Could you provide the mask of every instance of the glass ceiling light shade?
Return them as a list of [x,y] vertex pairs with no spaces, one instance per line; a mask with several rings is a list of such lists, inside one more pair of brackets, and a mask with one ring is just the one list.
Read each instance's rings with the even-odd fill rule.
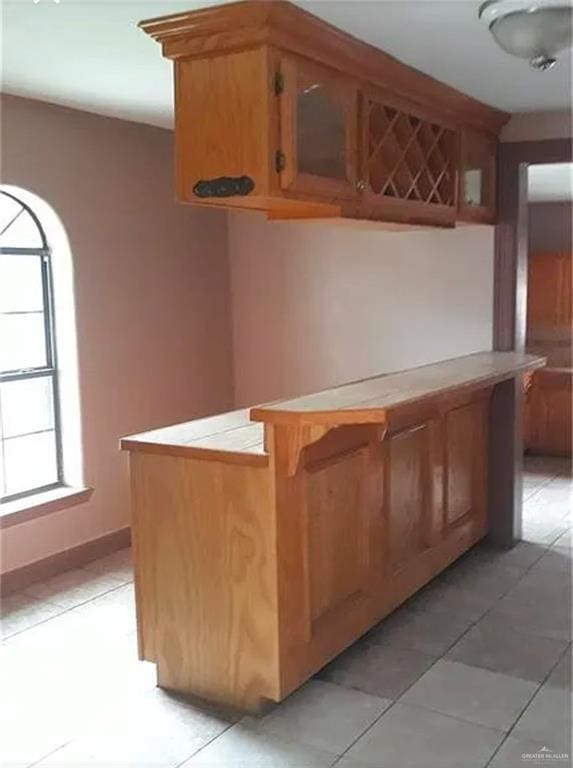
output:
[[573,3],[569,0],[497,0],[488,0],[480,7],[479,18],[485,22],[498,45],[509,54],[528,60],[533,68],[544,71],[556,65],[558,53],[572,45]]

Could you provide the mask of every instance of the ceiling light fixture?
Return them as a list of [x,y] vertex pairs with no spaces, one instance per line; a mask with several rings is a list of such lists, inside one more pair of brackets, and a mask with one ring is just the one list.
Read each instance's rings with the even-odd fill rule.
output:
[[517,57],[528,60],[531,66],[536,70],[545,71],[556,65],[558,53],[572,45],[573,3],[569,0],[486,0],[479,9],[479,18],[486,23],[497,44],[506,52]]

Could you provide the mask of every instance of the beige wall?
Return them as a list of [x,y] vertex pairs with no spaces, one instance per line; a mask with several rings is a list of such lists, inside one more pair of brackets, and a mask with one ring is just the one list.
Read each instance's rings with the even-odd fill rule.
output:
[[127,456],[118,451],[119,436],[232,407],[232,372],[229,293],[225,214],[182,207],[174,202],[172,175],[172,136],[170,132],[14,97],[4,97],[2,105],[2,181],[28,189],[51,203],[66,227],[73,256],[78,331],[85,481],[96,489],[88,503],[2,531],[2,571],[9,570],[125,526],[128,522]]
[[161,130],[7,96],[3,105],[3,181],[29,189],[52,204],[68,230],[75,268],[85,481],[96,489],[91,502],[2,531],[3,572],[126,526],[128,519],[127,458],[116,449],[119,436],[221,410],[240,405],[317,389],[358,378],[490,348],[492,332],[493,230],[490,226],[388,233],[377,229],[350,229],[333,224],[270,223],[260,214],[226,214],[178,206],[173,200],[171,134]]
[[569,201],[547,202],[530,203],[528,207],[528,246],[530,251],[572,251],[573,204],[570,200]]
[[261,214],[237,213],[229,215],[229,246],[233,308],[235,396],[239,406],[332,386],[342,382],[491,348],[492,330],[493,228],[476,226],[447,230],[421,230],[405,232],[354,229],[328,224],[267,222]]
[[566,138],[570,138],[573,132],[573,123],[571,109],[561,111],[538,112],[514,114],[504,128],[501,135],[501,140],[507,142],[531,141]]

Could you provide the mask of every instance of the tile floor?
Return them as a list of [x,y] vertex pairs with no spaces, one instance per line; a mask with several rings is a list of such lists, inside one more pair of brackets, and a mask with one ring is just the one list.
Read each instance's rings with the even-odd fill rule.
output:
[[4,641],[0,683],[1,730],[0,751],[4,768],[326,768],[508,768],[545,764],[568,767],[571,750],[571,570],[570,509],[572,482],[567,462],[533,458],[526,461],[524,541],[507,553],[478,546],[266,716],[232,719],[156,689],[154,666],[137,660],[132,577],[128,551],[123,551],[4,598],[2,605]]

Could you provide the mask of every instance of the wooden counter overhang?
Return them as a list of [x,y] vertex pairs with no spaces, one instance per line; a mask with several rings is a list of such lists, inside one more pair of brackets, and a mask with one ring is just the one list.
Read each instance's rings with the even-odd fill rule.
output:
[[122,448],[129,451],[132,488],[132,527],[140,657],[156,663],[159,685],[242,709],[257,710],[265,701],[282,699],[496,526],[499,512],[488,498],[488,467],[494,469],[504,442],[496,432],[498,396],[523,373],[544,366],[544,358],[512,352],[485,352],[406,371],[367,379],[312,395],[236,411],[122,439]]

